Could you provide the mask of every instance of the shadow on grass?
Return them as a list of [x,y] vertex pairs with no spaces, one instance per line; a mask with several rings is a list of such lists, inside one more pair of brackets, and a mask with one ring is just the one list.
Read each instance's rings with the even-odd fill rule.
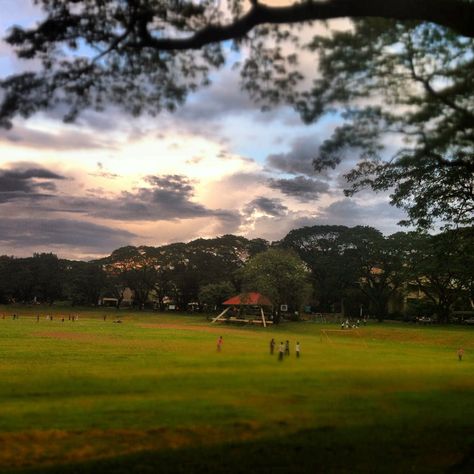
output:
[[262,440],[148,452],[142,452],[118,457],[71,464],[12,471],[10,474],[145,474],[153,473],[172,474],[242,474],[257,473],[261,474],[298,473],[409,473],[474,473],[474,447],[472,433],[463,432],[447,433],[441,429],[424,432],[404,430],[399,432],[387,431],[366,427],[347,428],[340,430],[330,427],[317,429],[305,430],[285,436]]

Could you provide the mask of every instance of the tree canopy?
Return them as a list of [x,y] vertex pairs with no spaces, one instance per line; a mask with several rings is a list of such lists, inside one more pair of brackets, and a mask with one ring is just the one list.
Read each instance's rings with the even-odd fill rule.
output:
[[314,294],[318,310],[328,312],[341,305],[344,300],[348,301],[356,293],[361,293],[366,304],[366,309],[382,320],[387,315],[389,300],[397,293],[405,279],[406,275],[403,267],[402,246],[396,235],[386,238],[377,230],[371,227],[359,226],[351,228],[344,226],[312,226],[293,230],[279,243],[282,247],[293,249],[308,266],[311,270],[311,276],[313,280]]
[[[312,46],[320,52],[319,69],[322,77],[314,81],[312,90],[303,93],[304,100],[297,104],[306,120],[312,120],[328,108],[342,102],[346,105],[343,115],[345,121],[323,145],[315,162],[316,169],[339,164],[347,152],[358,152],[360,160],[356,168],[347,175],[350,186],[345,193],[351,195],[367,186],[375,191],[391,190],[391,203],[408,211],[408,222],[427,229],[436,220],[463,225],[471,223],[474,215],[474,94],[473,63],[474,43],[472,39],[463,37],[429,23],[399,23],[378,19],[355,22],[353,32],[335,32],[332,37],[315,39]],[[401,142],[399,146],[392,145],[397,140]]]
[[432,235],[422,232],[399,233],[386,237],[372,227],[320,226],[293,229],[284,239],[271,245],[260,239],[248,240],[242,237],[229,235],[214,239],[204,239],[155,247],[124,247],[116,250],[109,257],[91,262],[81,262],[58,259],[54,254],[36,254],[32,257],[20,258],[0,256],[0,303],[53,303],[58,300],[83,305],[97,305],[102,298],[115,298],[118,309],[126,293],[132,296],[134,307],[166,309],[165,300],[170,301],[182,310],[189,308],[189,303],[198,303],[201,310],[205,304],[208,309],[218,308],[228,297],[243,291],[258,291],[270,298],[274,305],[287,304],[292,312],[307,303],[315,312],[342,313],[348,317],[359,317],[362,305],[363,314],[383,319],[388,315],[398,317],[436,315],[440,321],[446,322],[453,311],[472,309],[474,305],[474,227],[467,227]]
[[[284,101],[294,106],[306,122],[314,122],[324,115],[337,113],[344,122],[314,155],[316,171],[335,166],[345,158],[345,154],[360,155],[359,163],[348,176],[347,195],[368,187],[375,191],[391,190],[391,203],[408,211],[407,222],[426,228],[439,221],[467,226],[473,222],[474,126],[474,2],[470,0],[308,0],[283,6],[271,6],[258,1],[228,0],[226,7],[212,0],[200,2],[181,0],[74,0],[37,0],[44,10],[44,18],[32,28],[13,27],[6,39],[20,58],[33,60],[33,70],[2,79],[3,98],[0,108],[0,125],[11,126],[14,115],[30,116],[37,111],[65,104],[69,107],[64,119],[73,120],[81,110],[91,107],[100,110],[111,104],[117,104],[133,114],[157,113],[164,109],[173,110],[184,101],[189,92],[209,83],[210,73],[225,64],[229,40],[234,48],[246,48],[241,67],[242,87],[265,108]],[[342,31],[328,29],[321,33],[311,22],[338,18],[352,18],[352,26]],[[314,53],[313,83],[309,86],[299,63],[299,53]],[[309,40],[297,31],[302,25],[310,29],[313,37]]]
[[257,291],[268,297],[277,308],[282,304],[287,304],[294,309],[298,310],[309,296],[310,291],[308,283],[309,272],[303,262],[297,255],[285,250],[273,248],[258,254],[249,260],[245,266],[240,271],[243,283],[243,289],[249,291]]

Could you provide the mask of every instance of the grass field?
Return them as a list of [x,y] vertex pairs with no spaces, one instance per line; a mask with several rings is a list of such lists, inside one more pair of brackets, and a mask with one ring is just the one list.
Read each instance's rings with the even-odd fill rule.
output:
[[[269,329],[211,325],[203,316],[120,313],[124,323],[114,324],[115,311],[109,311],[107,321],[99,311],[81,311],[78,322],[68,321],[69,309],[53,309],[54,320],[44,319],[49,309],[0,307],[0,343],[0,473],[99,473],[206,472],[214,473],[417,472],[474,472],[474,329],[458,327],[426,327],[373,323],[354,332],[321,334],[321,330],[332,330],[338,327],[313,323],[287,323]],[[269,338],[291,341],[292,354],[282,362],[268,353]],[[302,345],[302,358],[296,359],[293,351],[297,339]],[[225,340],[222,353],[216,352],[216,339],[221,334]],[[466,352],[463,362],[457,361],[456,350],[462,345]],[[33,317],[39,312],[42,316],[38,323]],[[13,311],[21,317],[12,321]]]

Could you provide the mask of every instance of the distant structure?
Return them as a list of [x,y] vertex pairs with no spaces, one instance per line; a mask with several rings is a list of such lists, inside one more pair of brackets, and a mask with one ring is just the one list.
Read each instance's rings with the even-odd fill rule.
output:
[[212,320],[212,323],[218,322],[232,322],[239,323],[262,324],[264,328],[269,324],[273,324],[273,322],[266,317],[265,312],[266,310],[268,315],[271,312],[273,305],[269,298],[257,292],[250,292],[248,293],[244,293],[234,296],[223,302],[223,306],[227,306],[222,313]]

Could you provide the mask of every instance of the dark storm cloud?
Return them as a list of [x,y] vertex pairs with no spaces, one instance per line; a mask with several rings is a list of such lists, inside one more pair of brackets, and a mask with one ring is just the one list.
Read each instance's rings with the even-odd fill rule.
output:
[[329,184],[320,180],[310,179],[303,176],[299,176],[291,179],[269,179],[268,184],[272,189],[276,189],[280,191],[284,194],[295,198],[302,202],[306,202],[318,199],[320,195],[329,191]]
[[280,199],[273,199],[261,196],[260,196],[247,204],[244,209],[244,213],[248,215],[254,214],[252,212],[258,211],[262,212],[269,216],[278,217],[286,215],[289,209],[284,205]]
[[20,164],[8,169],[0,170],[0,203],[4,203],[10,201],[20,199],[40,199],[51,196],[48,194],[44,192],[54,192],[56,188],[54,181],[67,179],[56,173],[36,165]]
[[13,248],[58,245],[70,247],[78,247],[96,251],[107,252],[124,245],[128,244],[135,235],[127,231],[77,220],[59,219],[15,218],[2,218],[2,224],[0,228],[0,243],[9,245]]
[[292,142],[290,151],[286,153],[273,154],[268,156],[266,160],[267,167],[273,170],[296,175],[297,174],[301,174],[314,177],[315,173],[312,163],[318,152],[319,146],[319,142],[317,138],[313,136],[309,136],[307,137],[299,137]]

